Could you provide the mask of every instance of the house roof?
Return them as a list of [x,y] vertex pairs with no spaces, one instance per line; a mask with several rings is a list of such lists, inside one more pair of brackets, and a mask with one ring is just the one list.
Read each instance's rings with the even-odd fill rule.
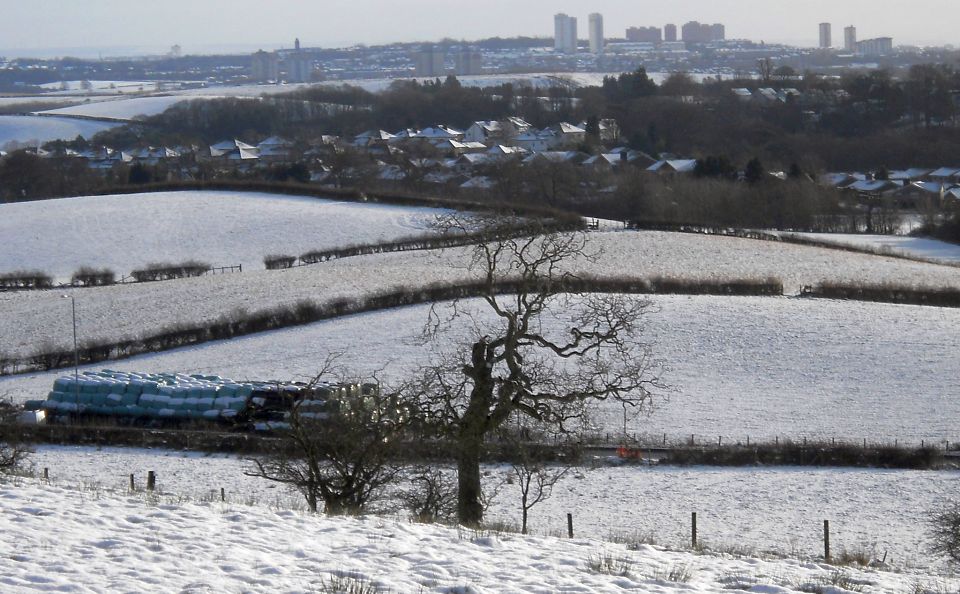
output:
[[554,127],[562,134],[576,134],[585,133],[585,130],[582,128],[574,125],[567,122],[562,122]]
[[857,181],[847,186],[847,188],[858,192],[874,193],[885,192],[900,186],[888,180],[864,180],[862,181]]
[[648,171],[653,172],[672,171],[678,173],[685,173],[692,172],[696,166],[696,160],[692,159],[670,159],[658,161],[646,169]]
[[470,179],[460,185],[460,188],[469,189],[489,189],[495,187],[495,182],[491,178],[484,176],[478,176]]
[[894,170],[889,173],[889,180],[906,180],[919,178],[928,175],[932,171],[928,169],[913,168],[905,170]]
[[956,168],[948,167],[942,167],[933,171],[929,175],[930,177],[941,178],[952,177],[960,175],[960,169]]

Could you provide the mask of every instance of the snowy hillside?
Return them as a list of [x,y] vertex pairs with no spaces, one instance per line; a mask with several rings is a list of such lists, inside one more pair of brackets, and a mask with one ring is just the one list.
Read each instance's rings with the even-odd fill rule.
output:
[[960,245],[953,244],[933,239],[894,235],[833,234],[817,233],[797,233],[793,235],[818,241],[884,251],[890,253],[901,254],[933,260],[951,262],[960,262]]
[[115,127],[115,124],[58,117],[23,116],[11,115],[0,115],[0,149],[12,142],[34,146],[58,139],[73,140],[79,135],[89,139],[97,133]]
[[[960,367],[960,310],[790,298],[691,297],[657,296],[647,324],[654,355],[668,364],[667,382],[677,389],[666,402],[658,400],[653,414],[630,422],[630,431],[683,440],[696,433],[699,441],[714,441],[722,434],[727,442],[788,437],[895,440],[919,445],[920,440],[960,440],[960,385],[944,380]],[[395,381],[432,356],[432,348],[416,340],[428,318],[426,305],[355,316],[96,366],[131,371],[217,374],[238,379],[304,379],[313,375],[328,352],[343,351],[343,365],[364,377],[376,371]],[[0,394],[6,392],[18,400],[43,398],[60,372],[0,378]],[[65,341],[71,338],[69,302],[53,297],[33,315],[57,313],[50,327]],[[605,431],[616,432],[622,427],[622,408],[611,404],[598,419]],[[79,301],[81,339],[97,331]]]
[[[820,540],[823,519],[831,520],[834,551],[865,551],[897,567],[943,567],[942,560],[925,555],[928,515],[952,496],[956,486],[956,472],[805,468],[732,468],[633,466],[587,466],[575,469],[560,480],[551,498],[530,510],[530,532],[539,535],[566,535],[566,513],[574,513],[575,533],[586,538],[609,540],[646,536],[661,545],[680,547],[688,546],[690,513],[697,511],[699,538],[713,548],[739,547],[812,558],[823,552]],[[244,475],[250,462],[231,456],[144,449],[40,446],[32,461],[37,468],[48,468],[57,483],[81,483],[119,489],[127,487],[129,474],[134,473],[141,484],[147,471],[156,471],[159,490],[194,500],[220,496],[222,487],[229,502],[249,502],[285,509],[306,510],[302,496],[264,480]],[[515,483],[502,485],[486,516],[492,521],[519,526],[519,490]],[[508,466],[485,465],[483,470],[487,487],[503,483],[512,473]],[[391,508],[395,502],[385,501],[377,506]],[[395,488],[408,488],[407,482],[399,481]]]
[[[365,256],[283,271],[258,270],[174,281],[77,290],[76,294],[82,339],[115,339],[148,333],[172,323],[208,322],[238,309],[250,311],[307,300],[319,301],[360,296],[401,286],[421,286],[432,282],[458,280],[468,276],[469,249],[463,248],[443,251],[410,252]],[[788,293],[796,293],[801,286],[827,280],[960,287],[960,269],[827,249],[734,238],[654,232],[607,232],[590,234],[590,249],[599,255],[593,260],[581,259],[568,263],[573,272],[603,276],[674,277],[694,279],[781,278]],[[57,294],[44,292],[0,293],[0,351],[12,355],[26,354],[42,343],[67,345],[69,319],[64,317],[64,303]],[[271,199],[254,202],[254,213],[243,220],[239,237],[230,239],[229,245],[247,244],[251,247],[237,247],[238,253],[250,253],[251,258],[288,247],[323,245],[323,232],[296,240],[263,222],[265,232],[256,230],[267,217],[256,215],[275,204]],[[322,225],[321,230],[344,228],[330,244],[352,241],[372,215],[365,207],[390,222],[386,227],[401,236],[429,218],[425,213],[344,204],[345,219],[324,219],[320,200],[313,213],[334,225]],[[143,233],[152,238],[163,235],[144,226],[150,212],[134,209],[132,228],[117,230],[125,239],[115,242],[108,231],[100,234],[93,245],[71,244],[86,255],[91,247],[105,258],[154,258],[143,251],[144,240],[130,241],[130,234]],[[12,232],[35,249],[17,261],[16,267],[43,260],[52,264],[61,257],[71,264],[61,268],[71,271],[75,260],[40,230],[16,227]],[[161,243],[162,254],[186,253],[208,261],[214,258],[192,248],[185,250]],[[172,214],[157,212],[161,231],[183,224]],[[364,213],[353,226],[345,226],[355,208]],[[83,209],[86,199],[65,202],[70,208]],[[42,207],[62,201],[34,203]],[[0,212],[17,205],[1,205]],[[187,236],[187,242],[204,241]],[[92,229],[101,223],[90,221]]]
[[323,591],[338,576],[345,585],[362,582],[392,593],[438,592],[489,593],[621,592],[627,590],[661,593],[686,592],[727,592],[731,587],[769,593],[808,591],[814,586],[846,585],[868,593],[900,593],[910,591],[914,584],[949,587],[947,580],[917,572],[895,573],[872,570],[839,570],[812,562],[763,560],[756,558],[726,558],[669,551],[646,545],[630,547],[580,537],[572,540],[464,530],[370,517],[332,518],[237,504],[179,502],[177,498],[135,496],[41,484],[25,479],[20,485],[0,485],[0,508],[5,538],[0,539],[0,555],[7,561],[0,581],[8,591],[88,590],[93,591],[286,592]]
[[357,243],[369,243],[422,234],[442,210],[340,202],[313,198],[238,192],[163,192],[157,193],[82,197],[0,205],[0,235],[8,239],[0,259],[0,273],[20,269],[38,269],[65,281],[82,265],[112,268],[120,277],[150,262],[181,262],[192,258],[217,266],[242,264],[245,269],[263,268],[263,256],[278,253],[296,256],[313,249],[327,249]]
[[[151,116],[160,114],[175,104],[191,98],[178,95],[164,95],[160,96],[133,97],[107,101],[92,102],[74,106],[49,110],[42,113],[48,114],[80,116],[121,120],[132,120],[141,119],[141,116]],[[206,98],[214,98],[212,95]]]

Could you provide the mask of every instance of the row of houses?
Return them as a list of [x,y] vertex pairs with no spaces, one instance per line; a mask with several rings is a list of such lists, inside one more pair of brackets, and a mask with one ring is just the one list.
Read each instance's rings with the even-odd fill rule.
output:
[[943,206],[947,200],[960,200],[960,168],[950,167],[942,167],[937,169],[915,168],[872,173],[849,172],[828,173],[821,176],[820,181],[823,185],[843,191],[854,192],[864,197],[883,198],[890,198],[909,206],[916,205],[920,200],[934,201]]

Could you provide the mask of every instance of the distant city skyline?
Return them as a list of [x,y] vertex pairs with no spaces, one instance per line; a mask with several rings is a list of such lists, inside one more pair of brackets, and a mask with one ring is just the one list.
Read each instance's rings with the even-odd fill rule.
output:
[[[87,57],[161,53],[176,43],[187,53],[241,53],[290,47],[297,36],[305,47],[332,47],[399,42],[434,42],[444,38],[472,40],[491,37],[534,36],[548,38],[554,35],[554,15],[563,12],[586,23],[589,13],[602,13],[606,38],[623,37],[628,27],[679,25],[691,20],[725,24],[728,37],[812,47],[818,46],[818,23],[833,23],[837,30],[853,24],[861,37],[893,37],[897,45],[943,45],[960,43],[953,26],[960,17],[960,3],[955,0],[916,0],[910,4],[909,18],[902,18],[902,4],[887,0],[807,0],[800,3],[781,0],[675,0],[668,4],[646,0],[534,1],[522,3],[493,0],[477,3],[455,3],[437,0],[331,0],[320,3],[313,0],[243,0],[165,1],[161,3],[133,3],[126,0],[34,0],[28,4],[7,1],[0,24],[0,53],[9,57],[68,55]],[[510,19],[496,18],[497,14],[510,14]],[[579,37],[587,38],[585,27]]]

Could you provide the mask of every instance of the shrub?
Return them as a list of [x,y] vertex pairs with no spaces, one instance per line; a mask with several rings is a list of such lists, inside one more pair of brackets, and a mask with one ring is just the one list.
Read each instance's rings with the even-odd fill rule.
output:
[[960,307],[960,289],[949,287],[919,287],[898,285],[891,283],[870,285],[851,283],[822,283],[813,287],[804,287],[803,295],[823,298],[853,300],[888,303],[919,305],[927,305],[939,307]]
[[138,282],[145,282],[176,279],[181,278],[202,276],[211,269],[210,265],[206,263],[191,260],[178,264],[156,263],[151,263],[142,269],[134,270],[130,275]]
[[953,563],[960,563],[960,503],[955,502],[935,513],[930,521],[930,550],[935,553],[946,555]]
[[270,270],[285,269],[291,268],[297,260],[297,258],[293,256],[279,255],[269,255],[264,258],[264,262],[266,269]]
[[84,266],[79,269],[72,275],[71,284],[85,286],[101,286],[114,284],[116,281],[116,275],[114,271],[106,268],[100,269]]
[[631,560],[626,557],[617,557],[605,551],[603,551],[595,555],[591,555],[587,560],[587,567],[591,572],[624,577],[629,575],[632,564]]
[[19,289],[47,289],[52,288],[53,284],[52,278],[48,275],[39,271],[15,271],[8,273],[0,274],[0,289],[16,290]]

